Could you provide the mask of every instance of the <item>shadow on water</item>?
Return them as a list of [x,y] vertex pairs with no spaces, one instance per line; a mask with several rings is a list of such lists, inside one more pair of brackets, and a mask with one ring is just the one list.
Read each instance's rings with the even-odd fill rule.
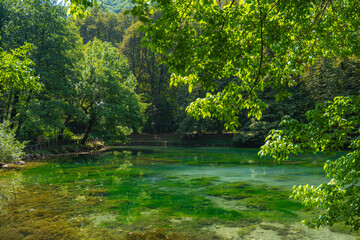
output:
[[[320,212],[315,209],[305,208],[297,201],[289,199],[291,187],[295,184],[320,184],[326,180],[321,165],[313,165],[314,157],[299,157],[289,164],[277,165],[271,160],[258,158],[256,149],[210,148],[184,148],[140,147],[119,147],[97,155],[84,155],[47,159],[45,164],[0,176],[1,185],[9,187],[7,204],[3,205],[0,217],[0,239],[261,239],[310,239],[353,239],[353,235],[334,232],[334,229],[310,230],[298,223],[304,218],[311,218]],[[325,160],[320,156],[315,156],[317,163]],[[5,196],[3,188],[1,188],[0,196]]]

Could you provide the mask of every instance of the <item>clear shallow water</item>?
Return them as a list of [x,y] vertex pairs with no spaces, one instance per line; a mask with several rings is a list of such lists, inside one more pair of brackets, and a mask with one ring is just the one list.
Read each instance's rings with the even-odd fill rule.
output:
[[254,184],[267,184],[273,186],[281,186],[285,188],[290,188],[294,185],[305,184],[318,185],[325,182],[324,173],[322,168],[295,166],[284,166],[280,165],[274,166],[259,166],[255,165],[229,166],[193,166],[178,164],[180,165],[175,165],[155,166],[151,167],[151,171],[157,172],[158,177],[154,179],[160,180],[169,176],[173,176],[182,179],[190,179],[206,177],[215,178],[220,182],[250,181]]
[[291,187],[296,184],[320,184],[326,181],[322,167],[323,157],[308,155],[298,156],[283,164],[276,164],[270,159],[259,159],[256,149],[212,148],[197,148],[123,147],[99,156],[78,156],[49,159],[47,164],[39,165],[22,171],[1,176],[0,179],[4,185],[13,186],[15,194],[8,198],[15,198],[3,207],[0,219],[0,239],[325,239],[352,239],[353,236],[345,234],[341,227],[334,229],[308,230],[299,223],[302,219],[314,216],[319,210],[303,208],[299,202],[289,199]]

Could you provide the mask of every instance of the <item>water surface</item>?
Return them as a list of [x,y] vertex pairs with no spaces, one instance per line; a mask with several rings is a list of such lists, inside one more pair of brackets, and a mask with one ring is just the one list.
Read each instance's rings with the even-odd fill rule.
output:
[[46,163],[14,173],[1,174],[0,181],[14,189],[7,192],[8,205],[3,204],[0,219],[0,239],[325,239],[355,239],[352,235],[346,234],[342,226],[330,229],[311,230],[301,225],[300,221],[305,218],[309,219],[320,212],[316,209],[304,208],[300,202],[289,199],[290,192],[293,185],[306,184],[318,185],[326,181],[322,167],[325,157],[309,155],[294,156],[290,161],[282,164],[275,163],[270,159],[257,157],[257,149],[211,148],[120,147],[101,155],[95,156],[76,156],[48,159]]

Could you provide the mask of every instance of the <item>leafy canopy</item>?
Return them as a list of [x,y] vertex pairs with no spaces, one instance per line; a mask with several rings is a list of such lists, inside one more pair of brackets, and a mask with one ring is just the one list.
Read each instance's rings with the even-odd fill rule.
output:
[[79,16],[84,17],[86,14],[85,10],[89,7],[95,6],[96,8],[97,4],[97,1],[95,0],[64,0],[65,5],[66,4],[70,6],[69,7],[67,13],[68,15],[71,14],[75,17]]
[[41,85],[39,82],[39,78],[34,76],[34,72],[32,68],[33,64],[31,60],[28,56],[32,49],[33,48],[31,44],[26,44],[22,46],[14,49],[9,52],[0,49],[0,86],[1,84],[0,93],[0,99],[6,92],[10,90],[21,91],[27,91],[31,89],[37,91],[41,89]]
[[96,132],[97,136],[107,140],[112,140],[125,135],[126,128],[137,129],[142,121],[142,105],[139,97],[135,94],[136,79],[130,71],[126,59],[122,56],[118,54],[118,50],[109,43],[95,39],[84,46],[84,59],[80,61],[78,67],[82,76],[76,86],[77,95],[79,106],[87,117],[87,125],[84,142],[91,132]]
[[[303,1],[271,1],[267,0],[251,1],[223,1],[205,0],[193,1],[189,0],[181,1],[153,1],[136,0],[137,5],[130,11],[146,24],[143,28],[145,35],[142,41],[154,51],[165,55],[171,71],[173,84],[185,83],[189,85],[189,91],[200,85],[206,88],[209,92],[206,97],[193,102],[188,108],[188,112],[195,117],[217,117],[224,121],[229,129],[236,129],[239,125],[238,116],[241,109],[248,109],[248,115],[259,119],[267,105],[258,98],[258,92],[268,87],[281,89],[285,86],[292,86],[296,84],[294,77],[304,71],[316,58],[334,55],[341,56],[354,55],[359,56],[359,15],[360,6],[357,1],[329,1],[325,0]],[[221,92],[213,93],[218,79],[236,76]],[[280,90],[276,98],[281,99],[287,96],[286,92]],[[153,21],[152,17],[156,11],[161,11],[161,16]]]
[[0,120],[9,120],[13,127],[17,128],[17,139],[35,140],[39,136],[49,137],[55,135],[65,127],[69,115],[75,117],[74,99],[76,75],[74,66],[80,56],[78,48],[82,44],[79,35],[69,25],[66,19],[65,8],[52,0],[1,0],[0,4],[6,7],[6,17],[1,29],[1,46],[6,50],[2,59],[2,67],[6,89],[0,90]]

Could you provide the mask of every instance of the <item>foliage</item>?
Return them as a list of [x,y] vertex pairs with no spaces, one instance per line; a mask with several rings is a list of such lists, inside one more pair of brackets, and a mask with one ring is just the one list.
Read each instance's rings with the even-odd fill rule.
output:
[[130,68],[138,81],[137,92],[142,95],[145,103],[149,104],[146,113],[148,117],[144,130],[151,132],[168,132],[175,131],[174,114],[175,105],[174,103],[175,89],[171,89],[169,85],[170,81],[170,76],[168,73],[168,66],[161,63],[163,56],[159,55],[156,56],[148,47],[142,46],[141,40],[144,35],[138,31],[143,24],[138,21],[132,24],[126,31],[124,38],[120,46],[120,52],[127,58]]
[[84,45],[88,42],[93,40],[95,37],[103,41],[110,42],[115,46],[116,46],[123,41],[123,37],[127,28],[132,24],[133,18],[129,15],[124,15],[122,12],[117,14],[108,11],[104,12],[97,8],[93,8],[88,12],[91,13],[84,18],[70,18],[72,23],[79,29],[80,34],[83,39]]
[[65,9],[61,6],[57,5],[51,0],[42,1],[38,0],[28,0],[22,1],[18,0],[10,1],[2,0],[7,2],[8,13],[8,17],[4,24],[3,30],[1,33],[2,46],[10,52],[14,51],[13,48],[22,46],[27,42],[33,46],[31,53],[26,55],[27,59],[32,62],[33,75],[39,76],[38,80],[42,86],[42,92],[38,92],[35,87],[29,88],[25,91],[13,88],[8,93],[8,98],[3,101],[8,110],[7,117],[17,129],[17,135],[20,139],[33,140],[42,135],[56,135],[64,129],[69,121],[69,115],[73,118],[78,117],[79,114],[74,107],[74,100],[76,76],[74,65],[78,60],[80,56],[79,52],[80,38],[71,26],[66,21]]
[[117,53],[117,49],[112,47],[110,43],[104,42],[96,39],[86,44],[84,51],[84,59],[79,63],[79,67],[81,74],[81,78],[76,86],[79,107],[87,117],[86,129],[84,137],[82,141],[85,142],[90,133],[95,129],[98,133],[99,137],[106,139],[112,139],[124,135],[123,128],[138,129],[142,120],[142,105],[139,98],[134,91],[136,86],[136,79],[130,72],[126,59]]
[[[20,92],[23,97],[27,97],[28,93],[32,91],[36,92],[41,90],[41,85],[39,82],[39,78],[34,76],[34,70],[32,69],[33,63],[28,56],[30,54],[32,47],[30,44],[25,44],[25,45],[7,52],[0,48],[0,106],[1,111],[0,116],[0,120],[11,119],[11,110],[12,112],[11,104],[14,100],[14,92],[18,92],[19,95]],[[8,104],[5,104],[7,100]]]
[[[220,121],[205,120],[200,123],[196,122],[192,117],[186,116],[184,110],[189,103],[199,97],[203,97],[205,93],[203,90],[195,91],[191,94],[186,94],[183,87],[175,88],[176,87],[169,88],[170,78],[167,64],[162,63],[164,56],[154,54],[151,49],[143,45],[141,41],[144,35],[138,31],[143,24],[130,16],[132,15],[126,15],[122,12],[116,15],[110,12],[105,11],[101,11],[102,7],[106,7],[105,3],[100,7],[91,9],[85,18],[70,18],[72,23],[79,31],[85,44],[95,38],[95,37],[103,41],[110,42],[115,46],[120,45],[119,49],[121,53],[125,55],[129,63],[129,67],[135,76],[138,82],[136,91],[148,105],[146,112],[147,119],[144,125],[143,131],[148,132],[173,132],[177,130],[179,132],[189,132],[213,129],[220,132],[217,128],[222,125],[216,123]],[[155,18],[160,14],[154,14]],[[198,91],[200,94],[193,94]],[[185,94],[185,98],[180,95]]]
[[10,122],[6,121],[0,124],[0,161],[9,162],[16,160],[21,157],[23,153],[22,151],[25,145],[16,140],[15,136],[15,132],[9,128],[10,124]]
[[[95,28],[95,32],[106,41],[113,41],[113,45],[117,45],[121,40],[126,28],[131,24],[131,17],[122,14],[104,13],[95,8],[93,18],[89,17],[83,21],[80,19],[68,21],[65,12],[65,8],[51,0],[17,0],[13,1],[1,0],[1,44],[5,50],[1,52],[2,58],[0,99],[1,119],[8,119],[11,123],[11,128],[16,129],[17,138],[34,142],[39,136],[49,138],[62,138],[66,129],[78,134],[88,131],[87,128],[90,114],[81,108],[90,102],[85,101],[79,102],[78,99],[88,99],[93,102],[91,97],[82,95],[81,87],[88,75],[84,72],[85,63],[90,67],[91,57],[85,61],[81,40],[76,27]],[[123,109],[112,110],[112,112],[128,113],[132,111],[137,112],[139,109],[137,104],[139,97],[135,95],[134,90],[136,81],[129,73],[124,59],[120,57],[121,64],[113,65],[103,61],[97,61],[101,66],[97,66],[99,77],[110,84],[99,89],[107,91],[109,102],[120,103],[122,96],[135,108],[128,111]],[[110,127],[120,122],[108,120],[112,117],[108,115],[107,121],[105,117],[97,120],[93,130],[100,136],[114,136],[120,133],[129,133],[129,126]],[[112,94],[117,88],[110,85],[120,79],[124,82],[120,89],[125,94],[118,98],[119,94]],[[92,40],[91,33],[86,31],[80,31],[84,38],[88,36],[87,42]],[[118,59],[117,49],[112,48],[112,59]],[[134,117],[132,123],[134,129],[138,127],[139,120]],[[121,122],[131,121],[124,116]],[[103,128],[107,123],[110,130]],[[108,80],[114,78],[114,82]]]
[[66,2],[64,3],[68,5],[68,15],[72,14],[75,18],[78,16],[83,17],[88,16],[88,12],[85,11],[90,7],[93,7],[98,8],[96,7],[104,8],[113,12],[117,14],[118,13],[125,9],[131,9],[134,5],[133,1],[131,0],[63,0]]
[[194,88],[190,94],[186,86],[177,86],[175,89],[175,103],[176,107],[174,110],[174,118],[177,130],[176,131],[177,133],[186,134],[184,135],[191,134],[201,135],[205,132],[215,132],[221,135],[223,128],[223,123],[216,119],[201,119],[198,121],[192,117],[186,114],[186,108],[190,103],[194,101],[198,98],[203,96],[207,93],[201,88]]
[[324,167],[327,177],[331,178],[329,183],[321,185],[317,187],[307,185],[294,187],[292,197],[296,199],[302,199],[304,205],[319,207],[327,210],[318,217],[306,222],[309,227],[316,227],[328,225],[332,226],[336,222],[344,222],[356,231],[360,228],[359,202],[360,194],[359,180],[360,178],[360,118],[359,114],[360,110],[360,95],[353,97],[336,97],[333,101],[329,101],[317,105],[315,109],[307,112],[308,123],[302,123],[287,116],[284,117],[280,125],[284,128],[280,130],[272,130],[267,137],[265,145],[261,147],[260,156],[270,155],[280,161],[286,160],[290,153],[299,153],[316,152],[330,153],[338,151],[346,147],[350,148],[352,151],[345,155],[333,161],[327,161]]
[[[259,147],[264,144],[264,140],[269,131],[277,127],[284,115],[288,115],[301,120],[305,118],[304,116],[306,112],[314,107],[315,103],[313,97],[316,97],[316,93],[311,92],[303,81],[299,79],[295,87],[287,88],[286,89],[291,95],[282,101],[276,101],[275,96],[278,91],[270,88],[264,89],[264,92],[259,93],[259,97],[269,106],[262,114],[262,117],[259,121],[254,118],[247,118],[246,113],[239,114],[241,126],[239,129],[240,132],[235,135],[233,140],[236,145],[241,146],[246,146]],[[321,89],[312,89],[313,92]],[[309,71],[308,74],[310,75],[313,73]],[[329,85],[325,84],[323,85],[327,86]]]
[[31,60],[28,56],[32,50],[32,44],[26,44],[18,48],[12,49],[9,53],[0,48],[0,56],[1,60],[0,65],[0,77],[1,91],[5,92],[11,90],[9,89],[20,91],[32,89],[39,90],[41,86],[38,81],[38,77],[34,77],[34,72],[32,68],[33,64]]
[[[216,83],[218,79],[236,76],[235,80],[229,82],[222,92],[208,93],[205,98],[199,99],[192,103],[188,108],[188,112],[197,118],[204,117],[216,117],[224,121],[227,128],[236,129],[239,125],[238,115],[242,109],[248,109],[248,115],[260,120],[262,112],[267,106],[263,101],[259,99],[258,92],[268,87],[281,89],[285,86],[292,86],[296,84],[294,77],[302,72],[320,56],[359,54],[357,46],[359,39],[357,32],[359,25],[357,14],[360,8],[356,1],[309,1],[305,2],[293,1],[288,2],[275,1],[211,1],[152,1],[138,0],[131,13],[146,24],[142,29],[145,33],[144,41],[154,52],[166,55],[166,60],[172,73],[172,84],[184,83],[188,84],[190,93],[194,86],[201,85],[211,91],[215,90]],[[279,91],[276,97],[281,99],[289,95],[284,91]],[[151,19],[155,11],[161,11],[161,16],[155,20]]]
[[127,9],[131,9],[134,5],[131,0],[101,0],[99,1],[100,6],[117,14],[121,12],[122,10]]
[[77,16],[84,17],[87,15],[85,10],[89,7],[97,6],[97,1],[95,0],[64,0],[65,4],[69,5],[68,6],[68,10],[67,13],[68,15],[71,14],[76,18]]
[[356,95],[360,89],[359,78],[360,80],[360,59],[352,56],[348,58],[343,58],[337,57],[320,59],[303,73],[301,77],[301,80],[305,85],[311,99],[316,102],[323,102],[332,100],[336,96],[347,96]]

